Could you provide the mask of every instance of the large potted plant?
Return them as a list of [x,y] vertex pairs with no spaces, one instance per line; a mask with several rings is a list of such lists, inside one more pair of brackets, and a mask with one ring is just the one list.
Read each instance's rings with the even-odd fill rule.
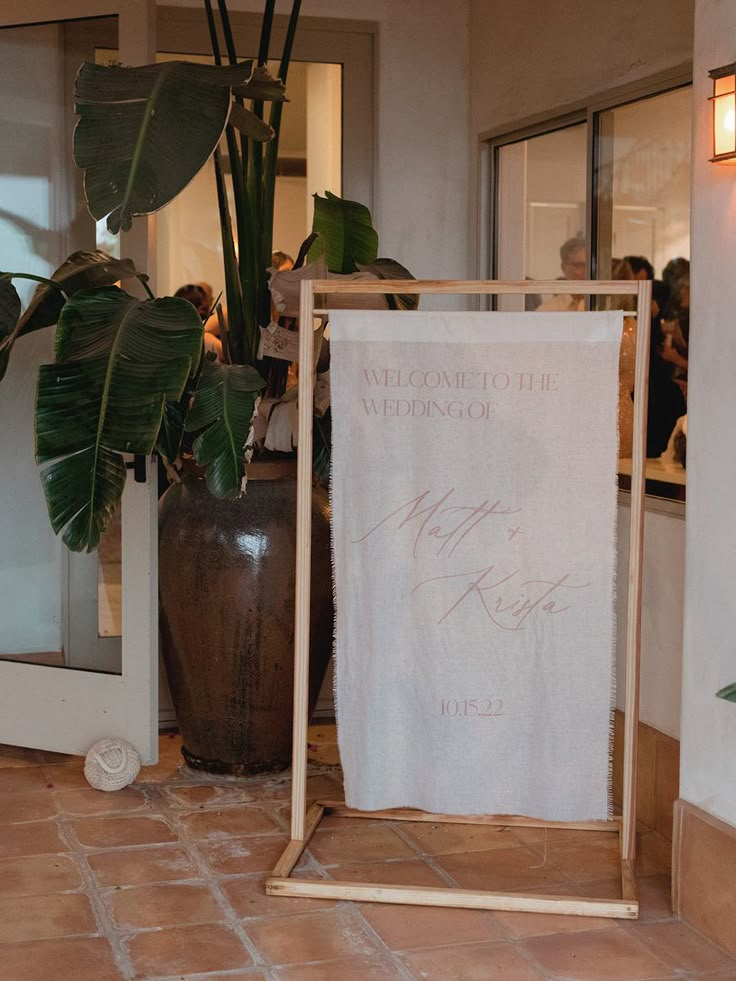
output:
[[[114,233],[130,228],[133,218],[165,207],[212,157],[222,234],[227,313],[221,320],[222,362],[204,357],[202,317],[186,299],[153,296],[145,277],[131,262],[97,252],[72,254],[48,280],[42,280],[22,317],[13,272],[0,274],[0,378],[16,341],[34,330],[56,325],[54,362],[40,367],[36,406],[36,451],[52,526],[71,550],[94,550],[116,511],[126,478],[126,454],[158,454],[173,466],[189,430],[196,473],[164,494],[161,510],[162,646],[188,763],[210,770],[246,773],[287,766],[290,753],[295,481],[283,466],[266,480],[247,480],[262,475],[250,462],[256,443],[254,428],[263,395],[272,407],[285,390],[287,363],[258,358],[261,333],[272,318],[269,276],[279,124],[300,2],[293,3],[277,79],[266,71],[274,1],[266,2],[258,60],[238,63],[225,3],[218,2],[227,65],[223,59],[211,3],[205,0],[215,65],[172,62],[141,67],[82,65],[76,83],[78,121],[74,142],[75,161],[84,171],[88,210]],[[320,262],[291,276],[351,273],[388,277],[409,274],[388,260],[377,260],[377,241],[366,208],[328,195],[317,203],[311,258]],[[320,660],[313,672],[316,687],[331,652],[331,591],[327,497],[315,492],[313,650]],[[329,438],[329,414],[315,443],[323,474]],[[280,274],[279,308],[289,316],[290,274]],[[149,294],[143,300],[114,284],[136,277]],[[219,145],[225,135],[230,177],[225,173]],[[235,216],[229,212],[227,180],[231,181]]]

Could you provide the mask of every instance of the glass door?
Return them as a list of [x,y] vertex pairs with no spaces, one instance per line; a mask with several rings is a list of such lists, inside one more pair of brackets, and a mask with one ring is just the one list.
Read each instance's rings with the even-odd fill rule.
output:
[[[117,605],[124,590],[121,637],[104,636],[98,614],[98,555],[70,555],[51,531],[34,454],[33,411],[38,365],[53,360],[53,329],[45,328],[20,339],[13,350],[7,375],[0,386],[0,452],[3,463],[0,473],[0,542],[0,742],[82,755],[97,738],[119,735],[134,743],[145,763],[156,760],[157,557],[155,480],[137,484],[130,476],[123,496],[122,519],[125,531]],[[73,168],[71,146],[74,123],[72,81],[80,62],[89,57],[90,45],[131,38],[121,49],[128,64],[146,61],[152,6],[96,0],[76,4],[74,21],[49,20],[49,2],[29,0],[18,14],[0,14],[0,136],[4,150],[0,186],[0,268],[48,276],[73,250],[95,248],[95,226],[85,209],[80,176]],[[122,246],[140,268],[150,268],[145,223]],[[35,285],[16,280],[24,305]]]
[[[596,224],[595,277],[653,279],[653,304],[651,320],[647,447],[647,474],[650,493],[684,493],[686,457],[676,433],[687,410],[687,361],[690,330],[689,301],[691,112],[693,91],[690,85],[606,110],[598,114],[596,149]],[[627,413],[622,413],[622,472],[629,473],[631,409],[629,400]],[[633,385],[633,364],[629,364],[628,381],[623,384]]]
[[[496,260],[497,278],[504,280],[538,279],[585,278],[587,251],[584,237],[586,224],[586,177],[587,125],[584,122],[500,146],[497,151],[496,232]],[[543,296],[529,295],[525,297],[508,296],[499,298],[499,309],[535,310],[551,298]]]

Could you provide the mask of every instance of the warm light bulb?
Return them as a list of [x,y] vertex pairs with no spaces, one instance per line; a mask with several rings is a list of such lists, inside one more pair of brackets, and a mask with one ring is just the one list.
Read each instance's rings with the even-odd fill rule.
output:
[[723,124],[726,129],[732,132],[736,131],[736,111],[732,108],[728,110],[724,117]]

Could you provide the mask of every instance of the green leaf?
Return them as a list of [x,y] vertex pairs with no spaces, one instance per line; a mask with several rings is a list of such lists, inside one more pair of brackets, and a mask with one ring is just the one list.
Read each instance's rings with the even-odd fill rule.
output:
[[7,367],[21,308],[20,298],[11,280],[0,280],[0,380],[4,377]]
[[[140,276],[131,259],[117,259],[104,252],[97,250],[92,252],[78,251],[71,254],[49,278],[61,285],[65,294],[70,297],[80,290],[103,286],[110,286],[118,281]],[[18,326],[18,336],[49,326],[56,324],[65,300],[61,292],[46,284],[40,284],[36,289],[26,310]]]
[[260,142],[268,142],[274,138],[274,130],[251,111],[237,103],[233,103],[230,110],[229,122],[238,129],[241,134]]
[[736,702],[736,682],[726,686],[717,692],[717,697],[730,701]]
[[179,454],[185,429],[188,407],[183,400],[176,402],[167,400],[165,403],[161,426],[156,442],[156,447],[158,451],[168,462],[173,463]]
[[200,355],[203,327],[197,312],[189,302],[176,297],[142,301],[113,286],[81,291],[67,302],[59,319],[56,337],[56,363],[41,365],[36,400],[36,457],[38,463],[50,463],[41,474],[52,526],[56,534],[64,529],[63,540],[73,551],[91,550],[97,545],[120,499],[125,481],[125,466],[121,452],[149,454],[160,431],[165,400],[178,400]]
[[[89,252],[79,251],[70,255],[50,278],[63,288],[58,289],[46,282],[41,283],[36,289],[25,312],[9,334],[3,339],[0,330],[0,381],[6,372],[10,354],[17,338],[30,332],[56,324],[67,297],[82,289],[110,285],[120,279],[136,277],[144,280],[144,275],[137,272],[131,260],[127,259],[119,260],[100,251]],[[27,278],[36,278],[21,274],[14,274]]]
[[0,280],[0,341],[2,341],[12,333],[16,326],[20,316],[21,304],[20,298],[11,280]]
[[194,372],[188,379],[181,397],[178,401],[166,401],[164,407],[161,426],[156,442],[156,447],[160,455],[169,463],[173,463],[179,455],[186,425],[187,419],[200,376],[203,363],[200,359]]
[[[359,270],[369,272],[381,279],[388,279],[409,280],[415,278],[406,268],[395,260],[387,258],[377,258],[373,263],[365,264],[357,263]],[[392,309],[403,310],[417,310],[419,303],[419,294],[391,294],[387,296],[387,300]]]
[[252,61],[225,67],[174,61],[136,68],[83,64],[76,81],[76,110],[80,118],[74,134],[74,156],[77,166],[85,171],[85,192],[90,213],[97,219],[106,218],[111,233],[130,229],[133,216],[150,214],[166,205],[194,178],[218,145],[230,112],[232,86],[248,83],[252,75]]
[[358,202],[343,200],[327,190],[325,198],[315,194],[313,229],[319,236],[309,252],[310,262],[324,253],[329,272],[347,274],[357,271],[357,263],[368,264],[373,263],[377,259],[378,237],[373,227],[370,210]]
[[236,498],[242,493],[246,459],[250,457],[253,419],[257,406],[258,393],[266,384],[256,370],[249,366],[215,364],[207,361],[204,366],[195,398],[186,426],[187,431],[204,430],[194,441],[193,448],[197,463],[206,468],[206,483],[211,493],[217,498]]
[[329,486],[331,473],[332,435],[331,410],[329,408],[324,416],[314,416],[313,423],[313,473],[324,486]]

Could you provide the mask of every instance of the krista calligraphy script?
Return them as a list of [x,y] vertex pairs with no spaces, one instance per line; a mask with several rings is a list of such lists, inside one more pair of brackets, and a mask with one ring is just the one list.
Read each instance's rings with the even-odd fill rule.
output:
[[[480,569],[427,577],[414,585],[412,596],[421,588],[451,583],[460,593],[449,605],[444,598],[431,605],[432,617],[437,624],[444,622],[459,609],[474,605],[500,630],[523,630],[532,617],[560,615],[570,608],[571,590],[586,589],[590,582],[575,583],[569,571],[551,579],[530,575],[518,568],[509,570],[499,569],[494,562]],[[477,504],[456,503],[454,487],[439,496],[428,489],[394,508],[352,543],[360,544],[381,531],[392,535],[410,525],[414,537],[409,539],[414,558],[425,551],[438,560],[449,559],[463,542],[481,541],[490,518],[496,518],[493,531],[500,531],[509,543],[524,533],[521,525],[503,519],[520,513],[522,509],[504,504],[501,499],[492,500],[490,495]]]

